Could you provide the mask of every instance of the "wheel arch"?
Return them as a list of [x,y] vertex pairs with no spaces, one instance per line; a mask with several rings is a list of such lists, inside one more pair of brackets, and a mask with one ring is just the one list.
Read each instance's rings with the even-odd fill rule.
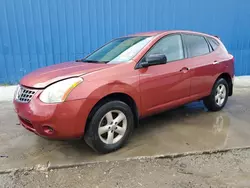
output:
[[139,121],[139,110],[138,106],[133,98],[129,95],[125,93],[117,92],[106,95],[102,98],[94,105],[89,114],[87,120],[85,128],[85,132],[87,128],[88,130],[89,123],[91,120],[96,111],[103,105],[108,102],[115,100],[118,100],[123,102],[127,104],[131,109],[133,114],[134,114],[134,118],[135,126],[137,126]]
[[219,75],[215,82],[215,83],[220,79],[222,78],[226,80],[228,84],[229,88],[229,96],[232,96],[233,92],[233,82],[231,77],[229,73],[223,73]]

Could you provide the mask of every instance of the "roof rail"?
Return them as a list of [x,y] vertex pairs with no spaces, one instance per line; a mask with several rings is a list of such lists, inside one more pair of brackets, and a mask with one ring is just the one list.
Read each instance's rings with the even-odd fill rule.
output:
[[220,40],[220,37],[216,35],[213,36],[217,38]]

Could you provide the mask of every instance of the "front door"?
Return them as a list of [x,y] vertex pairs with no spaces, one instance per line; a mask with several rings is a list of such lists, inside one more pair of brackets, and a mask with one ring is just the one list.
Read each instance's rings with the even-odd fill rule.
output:
[[190,73],[186,65],[186,61],[184,58],[184,53],[182,43],[181,35],[176,34],[174,35],[170,35],[163,38],[154,45],[144,57],[141,62],[145,61],[147,56],[153,54],[162,54],[166,55],[167,59],[167,63],[162,65],[157,65],[139,69],[140,79],[140,87],[142,108],[144,112],[141,112],[145,115],[153,113],[159,111],[163,110],[168,107],[182,99],[188,97],[190,93]]

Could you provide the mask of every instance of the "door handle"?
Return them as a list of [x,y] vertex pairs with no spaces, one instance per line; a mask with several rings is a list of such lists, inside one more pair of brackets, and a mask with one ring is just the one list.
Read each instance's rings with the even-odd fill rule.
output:
[[191,69],[187,67],[184,67],[179,71],[185,73],[189,71]]
[[216,59],[213,63],[214,64],[218,64],[219,63]]

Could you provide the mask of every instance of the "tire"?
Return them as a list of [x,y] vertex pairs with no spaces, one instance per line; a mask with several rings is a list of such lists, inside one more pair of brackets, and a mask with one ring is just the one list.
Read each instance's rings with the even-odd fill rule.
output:
[[[229,88],[228,84],[226,80],[222,78],[219,78],[214,85],[211,93],[210,96],[206,97],[203,101],[206,108],[210,111],[218,111],[222,109],[225,105],[227,103],[229,92]],[[223,92],[221,88],[225,88],[224,89]],[[222,92],[220,93],[221,90]]]
[[[127,141],[129,137],[132,133],[134,128],[134,120],[132,111],[130,107],[126,103],[119,101],[110,101],[101,106],[94,114],[89,123],[88,128],[84,136],[85,142],[92,148],[96,151],[100,153],[108,153],[117,150],[123,146]],[[113,139],[111,139],[112,137],[113,135]]]

